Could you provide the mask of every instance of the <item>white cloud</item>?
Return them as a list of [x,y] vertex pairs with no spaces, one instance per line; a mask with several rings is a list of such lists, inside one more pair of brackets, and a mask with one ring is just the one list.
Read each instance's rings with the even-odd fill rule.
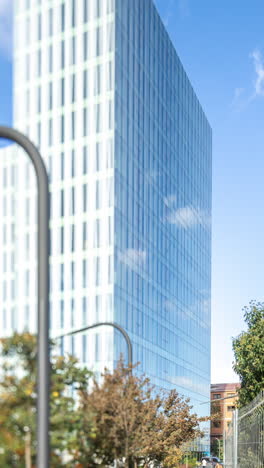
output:
[[236,111],[241,111],[245,105],[246,104],[248,104],[248,99],[247,97],[245,101],[245,88],[241,87],[237,87],[236,89],[235,87],[233,98],[231,104],[232,109]]
[[249,56],[253,62],[256,74],[255,78],[253,82],[254,92],[250,94],[246,92],[246,89],[242,87],[237,87],[234,91],[234,95],[233,99],[231,103],[232,108],[237,111],[240,111],[244,109],[255,99],[260,96],[264,96],[264,59],[260,50],[256,48]]
[[146,181],[151,184],[155,184],[159,175],[158,171],[152,170],[146,173]]
[[130,249],[126,249],[125,251],[121,252],[118,253],[118,258],[122,263],[126,265],[133,270],[137,270],[145,264],[147,255],[146,251],[142,250]]
[[256,74],[257,75],[255,80],[254,83],[255,92],[255,96],[264,96],[264,63],[262,55],[260,51],[261,50],[255,49],[250,55],[250,56],[253,60]]
[[170,212],[167,216],[167,221],[171,224],[177,225],[179,227],[190,227],[196,224],[197,220],[197,219],[194,212],[193,211],[190,207],[184,207]]
[[172,210],[166,217],[166,221],[171,224],[175,225],[179,227],[188,228],[192,227],[201,223],[205,223],[209,225],[210,221],[208,218],[205,214],[205,213],[199,211],[199,212],[190,207],[186,206],[175,210]]
[[244,88],[240,87],[241,88],[236,88],[235,91],[235,95],[234,97],[236,98],[240,97],[243,93],[244,92]]
[[8,58],[12,58],[12,18],[13,0],[0,0],[0,51],[5,54]]
[[234,96],[233,101],[237,101],[241,96],[244,93],[245,89],[241,87],[237,87],[239,88],[236,88],[234,92]]
[[177,197],[176,194],[171,194],[171,195],[164,197],[164,202],[166,206],[170,208],[174,206],[175,205],[177,201]]
[[168,27],[168,26],[173,15],[173,0],[169,0],[168,5],[166,9],[164,14],[163,21],[165,26]]

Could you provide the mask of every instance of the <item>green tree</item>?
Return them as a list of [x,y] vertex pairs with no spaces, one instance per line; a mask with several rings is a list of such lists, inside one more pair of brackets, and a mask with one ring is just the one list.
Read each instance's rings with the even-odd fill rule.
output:
[[254,399],[264,387],[264,304],[253,301],[244,310],[244,318],[248,328],[247,331],[241,333],[237,338],[233,339],[233,347],[235,358],[235,362],[233,367],[240,379],[241,383],[241,387],[239,391],[239,406],[244,406]]
[[156,417],[157,424],[154,424],[153,434],[149,438],[149,447],[152,448],[150,460],[156,462],[164,467],[175,467],[181,458],[183,452],[191,441],[203,435],[199,427],[201,422],[210,418],[199,418],[196,414],[191,412],[190,400],[181,397],[174,389],[161,397],[161,404]]
[[223,460],[223,439],[221,438],[218,439],[218,441],[215,437],[211,442],[211,454],[215,456],[220,458],[220,460]]
[[199,426],[200,421],[196,415],[191,413],[191,408],[188,400],[184,400],[174,391],[164,394],[159,394],[151,386],[148,378],[131,373],[131,368],[126,367],[121,360],[113,373],[105,371],[101,384],[95,381],[92,392],[83,392],[81,399],[81,404],[83,408],[83,412],[86,416],[93,414],[96,429],[95,442],[95,450],[97,462],[103,466],[109,465],[116,461],[117,465],[128,467],[142,465],[147,466],[151,463],[158,463],[164,466],[176,466],[182,457],[182,448],[185,443],[200,435]]
[[[181,398],[175,390],[167,393],[160,393],[150,385],[149,379],[131,372],[131,368],[125,366],[122,359],[113,373],[106,370],[99,382],[95,380],[88,385],[91,374],[88,370],[79,366],[77,360],[70,356],[63,357],[55,355],[53,348],[51,362],[51,467],[84,468],[110,465],[115,461],[119,466],[134,467],[139,465],[148,466],[151,462],[166,467],[177,466],[186,448],[186,443],[200,435],[199,424],[201,420],[191,412],[189,401]],[[35,467],[36,456],[36,337],[27,333],[1,340],[2,374],[0,378],[0,468],[24,468],[26,457],[30,462],[30,466]]]
[[[0,424],[1,428],[0,445],[0,462],[1,468],[14,467],[19,468],[25,466],[25,456],[29,456],[33,466],[35,465],[36,455],[36,352],[37,345],[36,337],[28,333],[14,334],[11,338],[0,339],[1,347],[2,369],[0,380]],[[62,466],[73,466],[73,460],[78,459],[82,437],[82,416],[79,411],[74,393],[86,390],[91,374],[86,368],[80,368],[76,359],[71,356],[62,357],[54,355],[52,350],[51,365],[51,385],[50,400],[51,422],[51,466],[58,468]],[[93,434],[93,426],[86,416],[85,428],[86,432],[86,444],[93,439],[88,436]],[[65,452],[71,461],[67,464],[63,459]],[[51,350],[55,345],[51,343]],[[90,444],[90,456],[92,452]],[[86,453],[88,459],[88,449]]]

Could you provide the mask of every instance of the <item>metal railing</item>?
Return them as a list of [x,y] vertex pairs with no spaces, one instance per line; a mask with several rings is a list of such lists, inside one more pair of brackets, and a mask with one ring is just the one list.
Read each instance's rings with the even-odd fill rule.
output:
[[233,416],[233,420],[225,436],[225,468],[264,468],[264,390],[248,405],[235,411]]

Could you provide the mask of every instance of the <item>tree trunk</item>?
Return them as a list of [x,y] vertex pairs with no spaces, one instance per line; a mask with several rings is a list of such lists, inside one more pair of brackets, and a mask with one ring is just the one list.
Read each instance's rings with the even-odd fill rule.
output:
[[25,440],[25,467],[28,468],[32,468],[31,459],[31,435],[30,430],[26,433]]
[[125,468],[129,468],[129,455],[128,444],[128,440],[126,437],[125,446]]

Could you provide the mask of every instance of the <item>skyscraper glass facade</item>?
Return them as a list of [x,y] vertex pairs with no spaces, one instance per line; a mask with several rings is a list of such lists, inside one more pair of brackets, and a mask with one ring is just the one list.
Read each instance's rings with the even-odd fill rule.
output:
[[115,295],[115,320],[124,326],[134,338],[135,358],[159,385],[170,388],[176,386],[193,397],[208,393],[210,370],[210,333],[211,191],[211,131],[209,125],[165,29],[151,1],[145,1],[143,9],[141,1],[116,0],[116,50],[115,71],[116,81],[115,114],[116,125],[115,140]]
[[[15,0],[15,45],[14,106],[15,126],[27,134],[39,147],[49,170],[51,201],[51,333],[57,334],[100,320],[114,320],[128,331],[133,343],[134,360],[140,362],[139,369],[147,373],[155,384],[164,388],[177,388],[179,392],[191,398],[197,413],[209,414],[208,405],[199,406],[201,402],[209,401],[210,379],[210,280],[211,244],[211,129],[152,0]],[[12,329],[35,328],[36,304],[35,270],[36,266],[36,193],[33,173],[21,153],[12,147],[1,151],[3,184],[0,190],[2,227],[0,240],[3,247],[0,264],[3,287],[0,297],[2,305],[0,324],[3,333],[8,334]],[[98,368],[112,364],[125,349],[124,339],[110,328],[73,339],[67,338],[61,342],[61,350],[73,352],[88,365],[98,362]]]

